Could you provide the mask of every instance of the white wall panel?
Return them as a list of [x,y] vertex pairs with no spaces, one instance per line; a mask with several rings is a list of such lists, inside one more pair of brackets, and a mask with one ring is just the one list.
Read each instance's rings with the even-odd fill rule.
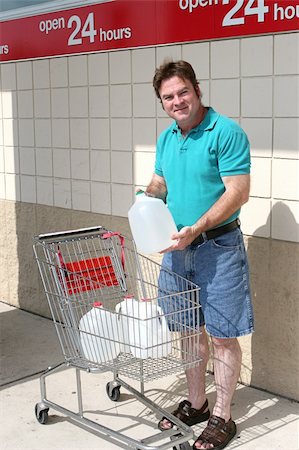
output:
[[274,82],[274,115],[277,117],[298,117],[299,113],[299,76],[276,76]]
[[20,179],[19,175],[11,174],[6,172],[5,177],[5,191],[6,199],[9,200],[16,201],[20,201]]
[[68,58],[68,68],[69,86],[86,86],[88,83],[88,77],[87,72],[88,74],[87,65],[87,55],[82,55],[78,56],[72,56]]
[[89,122],[90,144],[91,149],[110,149],[110,125],[108,119],[90,119]]
[[211,104],[217,111],[230,117],[239,117],[240,111],[240,83],[239,79],[224,79],[222,80],[212,80],[210,84],[211,88]]
[[69,92],[70,106],[70,117],[78,117],[76,118],[82,117],[80,118],[88,117],[88,91],[87,87],[72,87],[74,88],[70,88]]
[[90,211],[90,205],[91,201],[90,196],[90,182],[86,181],[74,180],[73,179],[71,184],[72,194],[72,207],[77,210],[88,211]]
[[89,146],[89,123],[88,119],[81,118],[75,119],[77,118],[72,118],[70,121],[70,133],[71,147],[74,148],[88,148]]
[[[39,129],[39,125],[34,123],[33,119],[20,119],[18,124],[19,128],[19,144],[23,146],[34,146],[35,140],[34,132],[34,128],[36,125],[37,134]],[[4,127],[4,137],[6,137],[6,130]],[[13,136],[13,142],[15,142],[15,138]]]
[[274,36],[274,74],[279,75],[298,74],[299,70],[299,33],[292,33],[288,34],[283,34]]
[[209,43],[205,42],[203,43],[195,43],[182,45],[182,58],[187,61],[191,64],[196,74],[199,81],[205,79],[209,79],[210,73],[210,47]]
[[211,78],[214,79],[235,78],[239,77],[240,71],[240,59],[239,40],[232,40],[211,42]]
[[71,162],[70,149],[57,148],[53,148],[53,173],[55,177],[68,178],[66,179],[71,178]]
[[244,130],[247,134],[250,142],[251,152],[251,156],[265,157],[272,158],[272,118],[242,118],[240,125],[241,125]]
[[18,89],[32,89],[33,76],[32,69],[32,62],[30,61],[23,61],[25,62],[21,62],[16,65],[17,85]]
[[6,64],[1,64],[1,87],[3,91],[14,91],[17,89],[16,76],[16,64],[14,63],[8,63]]
[[109,64],[110,84],[124,84],[131,83],[131,51],[122,51],[120,52],[111,52],[109,55]]
[[89,113],[90,117],[109,117],[109,90],[108,86],[91,86],[89,89]]
[[[52,176],[53,174],[53,164],[52,149],[50,148],[37,148],[35,149],[36,169],[36,174],[42,176]],[[21,148],[20,150],[20,155],[21,153]]]
[[151,84],[136,84],[133,88],[133,113],[134,117],[155,117],[155,104],[156,106],[155,97],[153,94],[153,88]]
[[92,54],[88,55],[88,75],[89,85],[104,85],[109,83],[109,76],[108,57],[108,53],[101,53],[97,54]]
[[31,175],[35,175],[36,172],[35,167],[35,149],[31,147],[21,147],[19,148],[20,168],[20,173],[22,174]]
[[51,138],[51,123],[50,119],[37,119],[34,121],[35,137],[35,145],[39,147],[51,147],[52,143]]
[[51,89],[51,114],[53,118],[64,118],[69,117],[69,92],[67,88],[53,88],[55,89]]
[[96,213],[105,214],[111,214],[111,188],[110,184],[106,183],[96,182],[91,182],[91,211]]
[[131,85],[113,85],[110,89],[110,105],[111,117],[131,117],[132,113],[132,102]]
[[36,118],[48,118],[51,116],[50,97],[50,90],[48,89],[38,89],[34,91],[34,114]]
[[274,121],[274,132],[273,153],[274,157],[288,158],[293,159],[299,159],[299,118],[276,118]]
[[41,60],[37,60],[33,61],[33,83],[34,89],[45,88],[49,88],[50,86],[50,77],[49,60],[47,59],[43,59]]
[[131,151],[132,147],[132,119],[123,118],[119,119],[115,118],[116,119],[111,119],[111,150],[118,150]]
[[252,76],[272,75],[273,65],[273,36],[263,36],[261,37],[254,37],[248,38],[241,40],[241,75],[245,77]]
[[72,205],[71,200],[71,183],[70,179],[54,179],[54,206],[65,208],[71,208]]
[[153,75],[156,67],[155,62],[155,48],[149,48],[147,49],[137,49],[132,52],[132,79],[133,83],[152,82]]
[[272,77],[254,77],[252,78],[244,78],[241,85],[242,91],[241,101],[242,105],[241,109],[243,117],[256,117],[260,118],[267,117],[272,117]]
[[46,205],[53,206],[54,202],[53,201],[53,179],[49,177],[40,177],[38,176],[36,180],[36,181],[37,203]]
[[[17,95],[18,109],[18,117],[21,118],[32,118],[33,116],[33,99],[32,90],[27,90],[23,91],[19,91]],[[6,103],[6,97],[8,97],[4,95],[3,98],[3,117],[12,117],[12,114],[8,116],[9,112],[9,108],[10,109]],[[17,117],[17,115],[16,100],[15,102],[15,113]],[[10,101],[11,106],[12,105],[12,101]]]
[[52,119],[52,141],[53,147],[69,148],[70,146],[70,138],[69,119],[64,119],[60,118],[58,119]]
[[93,150],[91,152],[91,180],[93,181],[110,182],[111,176],[110,177],[111,171],[110,159],[111,157],[109,151]]
[[21,196],[21,201],[23,202],[36,203],[36,180],[35,176],[22,175],[20,176],[20,180],[21,190],[20,188]]
[[53,58],[55,59],[50,59],[50,78],[51,86],[52,88],[59,87],[67,87],[68,85],[68,69],[67,58]]

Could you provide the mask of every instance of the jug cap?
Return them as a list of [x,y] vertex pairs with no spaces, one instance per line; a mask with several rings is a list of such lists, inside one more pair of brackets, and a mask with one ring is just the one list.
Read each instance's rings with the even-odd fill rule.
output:
[[101,302],[94,302],[93,305],[93,307],[98,308],[103,307],[103,303]]

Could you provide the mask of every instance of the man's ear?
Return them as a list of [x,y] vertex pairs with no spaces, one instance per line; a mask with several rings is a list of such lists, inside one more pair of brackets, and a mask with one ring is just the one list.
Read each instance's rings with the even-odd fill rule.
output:
[[201,93],[198,83],[195,88],[195,91],[199,99],[201,97]]

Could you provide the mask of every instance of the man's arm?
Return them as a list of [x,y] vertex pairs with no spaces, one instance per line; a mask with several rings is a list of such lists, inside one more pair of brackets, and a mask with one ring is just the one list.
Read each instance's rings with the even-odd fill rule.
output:
[[205,214],[193,225],[182,228],[178,233],[173,235],[172,239],[176,240],[176,243],[166,251],[177,250],[183,250],[188,245],[200,234],[210,229],[214,228],[227,219],[238,210],[241,206],[247,202],[249,198],[250,182],[250,174],[223,177],[222,179],[226,189],[223,194]]
[[152,177],[151,181],[147,187],[145,192],[151,196],[162,199],[165,203],[167,191],[166,184],[164,178],[154,173]]

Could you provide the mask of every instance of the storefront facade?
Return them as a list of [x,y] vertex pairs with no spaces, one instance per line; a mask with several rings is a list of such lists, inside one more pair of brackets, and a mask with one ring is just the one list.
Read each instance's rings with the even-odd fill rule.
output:
[[242,229],[245,235],[250,260],[252,289],[256,316],[256,331],[253,336],[241,341],[244,353],[241,381],[298,400],[298,333],[299,199],[298,178],[299,166],[298,133],[299,65],[298,2],[273,1],[238,1],[233,7],[228,0],[117,1],[111,2],[92,2],[87,6],[40,13],[28,17],[8,18],[1,22],[0,45],[1,102],[0,137],[0,243],[1,261],[0,300],[37,314],[49,315],[32,251],[32,237],[40,233],[100,224],[130,235],[127,212],[133,201],[136,187],[146,186],[152,175],[157,135],[170,123],[154,95],[152,79],[155,68],[165,59],[187,59],[195,68],[203,95],[203,102],[240,123],[249,136],[252,150],[252,184],[250,201],[244,207],[241,214]]

